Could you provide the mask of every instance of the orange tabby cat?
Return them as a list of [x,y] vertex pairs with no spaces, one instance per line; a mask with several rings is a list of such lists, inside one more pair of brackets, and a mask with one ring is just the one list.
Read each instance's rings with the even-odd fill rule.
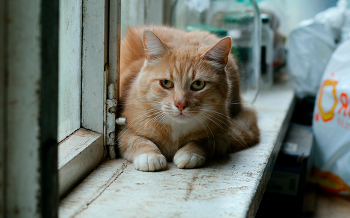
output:
[[160,26],[145,27],[129,28],[124,39],[121,44],[121,74],[120,78],[121,90],[120,100],[121,104],[120,116],[126,118],[127,125],[121,127],[118,137],[118,145],[121,156],[133,162],[136,169],[143,171],[153,171],[165,169],[168,161],[172,161],[180,168],[193,168],[202,166],[208,158],[214,155],[221,155],[251,146],[259,142],[259,130],[257,126],[257,119],[255,110],[242,101],[239,91],[239,78],[234,60],[230,54],[231,46],[231,37],[220,39],[207,32],[191,32],[187,33],[176,29]]

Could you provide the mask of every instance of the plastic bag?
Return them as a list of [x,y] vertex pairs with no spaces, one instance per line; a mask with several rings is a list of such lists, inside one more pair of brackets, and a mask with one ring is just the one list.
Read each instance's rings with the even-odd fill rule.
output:
[[315,168],[314,175],[316,180],[321,187],[333,193],[343,193],[350,194],[350,40],[347,40],[336,49],[329,62],[325,70],[319,90],[317,95],[314,113],[313,125],[313,129],[315,136],[316,147],[315,148]]
[[308,96],[316,96],[324,70],[332,54],[337,47],[339,42],[345,41],[346,37],[347,26],[350,25],[350,19],[346,16],[349,16],[349,10],[346,9],[347,5],[346,1],[342,0],[339,0],[337,7],[330,8],[327,10],[318,14],[313,19],[304,21],[294,30],[290,33],[288,48],[288,70],[298,97],[302,98]]

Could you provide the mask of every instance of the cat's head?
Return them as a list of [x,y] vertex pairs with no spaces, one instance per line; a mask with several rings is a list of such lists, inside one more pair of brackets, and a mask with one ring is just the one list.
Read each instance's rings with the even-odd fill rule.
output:
[[169,42],[165,43],[149,30],[145,30],[143,34],[143,44],[145,52],[145,61],[135,85],[138,86],[140,95],[145,97],[159,117],[166,114],[165,122],[171,122],[184,123],[208,118],[208,110],[221,111],[227,102],[229,85],[225,68],[228,62],[228,58],[231,48],[231,37],[225,37],[215,44],[210,46],[201,46],[201,43],[190,43],[186,45]]

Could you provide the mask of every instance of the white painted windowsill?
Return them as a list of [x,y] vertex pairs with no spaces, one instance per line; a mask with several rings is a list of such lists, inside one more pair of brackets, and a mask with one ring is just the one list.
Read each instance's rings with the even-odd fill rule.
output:
[[103,135],[83,128],[80,128],[68,137],[59,143],[58,150],[58,164],[59,186],[59,195],[62,196],[66,194],[70,190],[99,164],[103,157],[104,150],[103,145]]
[[95,170],[61,202],[58,216],[62,218],[71,217],[209,217],[254,217],[260,203],[288,126],[294,106],[294,89],[287,85],[276,85],[270,89],[262,91],[255,104],[258,114],[258,124],[261,130],[261,141],[259,145],[227,156],[219,160],[209,161],[203,168],[186,170],[177,168],[173,163],[168,163],[168,169],[160,172],[143,172],[135,170],[133,164],[123,159],[117,159],[106,161]]

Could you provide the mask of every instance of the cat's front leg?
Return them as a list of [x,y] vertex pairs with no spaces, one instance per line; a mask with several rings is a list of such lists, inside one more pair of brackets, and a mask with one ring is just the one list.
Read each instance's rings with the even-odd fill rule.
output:
[[166,168],[167,164],[166,158],[161,153],[158,147],[151,141],[141,136],[136,135],[130,132],[126,132],[119,140],[119,147],[122,157],[128,160],[133,162],[136,169],[142,171],[155,171],[162,170]]
[[190,142],[183,147],[177,151],[173,159],[173,161],[177,166],[179,168],[194,168],[199,167],[204,165],[206,159],[205,150],[201,146],[194,142]]

